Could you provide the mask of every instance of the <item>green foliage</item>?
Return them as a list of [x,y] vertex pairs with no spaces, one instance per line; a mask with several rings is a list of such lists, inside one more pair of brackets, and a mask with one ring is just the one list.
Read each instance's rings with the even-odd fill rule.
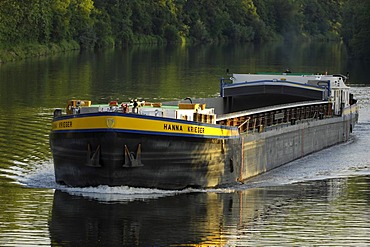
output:
[[5,62],[13,61],[23,59],[30,57],[35,57],[46,56],[57,53],[75,50],[79,50],[80,48],[79,44],[73,40],[69,42],[64,40],[59,43],[49,43],[48,45],[44,44],[35,43],[31,43],[19,45],[14,45],[10,47],[6,48],[0,49],[0,63]]
[[289,40],[299,37],[304,37],[327,40],[332,39],[338,39],[342,36],[354,55],[359,56],[368,52],[366,41],[369,35],[369,18],[370,0],[330,0],[326,1],[314,0],[225,0],[151,0],[58,0],[0,0],[0,49],[10,49],[14,46],[27,48],[29,44],[51,45],[76,42],[80,48],[85,49],[108,47],[130,43],[149,43],[180,42],[187,40],[203,43],[208,42],[230,41],[235,42],[251,42],[275,40],[280,37]]
[[169,42],[180,42],[181,40],[180,36],[176,27],[171,25],[167,25],[164,30],[164,38]]
[[344,5],[344,11],[342,31],[343,40],[347,45],[349,49],[351,55],[358,58],[370,59],[370,48],[369,44],[370,32],[370,0],[359,0],[351,1],[347,0]]
[[304,30],[309,36],[316,37],[325,36],[326,33],[326,38],[331,38],[334,34],[338,36],[339,32],[339,26],[341,26],[337,24],[341,21],[341,0],[324,1],[314,0],[304,0],[302,7],[302,14],[305,16],[302,19],[302,23]]
[[190,30],[190,35],[197,40],[203,42],[209,42],[210,40],[210,35],[205,24],[200,20],[197,20]]

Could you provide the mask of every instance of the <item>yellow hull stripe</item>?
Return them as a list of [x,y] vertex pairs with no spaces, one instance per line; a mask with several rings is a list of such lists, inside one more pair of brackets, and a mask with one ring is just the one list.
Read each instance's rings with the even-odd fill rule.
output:
[[200,124],[187,123],[184,121],[171,121],[159,120],[148,118],[140,118],[120,116],[113,116],[106,115],[102,116],[78,117],[57,120],[52,123],[52,130],[57,132],[60,131],[82,131],[103,130],[101,129],[134,132],[151,132],[163,134],[172,134],[189,135],[209,137],[213,136],[222,137],[235,137],[239,136],[239,132],[237,128],[224,127],[223,129],[220,125],[211,126],[210,124],[206,124],[198,123]]
[[350,106],[344,109],[343,110],[343,115],[348,115],[356,113],[358,113],[358,105],[356,104],[351,106]]

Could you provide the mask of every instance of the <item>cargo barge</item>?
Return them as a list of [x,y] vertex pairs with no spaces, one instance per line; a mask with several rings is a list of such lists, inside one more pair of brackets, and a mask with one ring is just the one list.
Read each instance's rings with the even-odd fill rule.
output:
[[232,74],[220,80],[220,97],[197,99],[158,103],[134,101],[121,103],[117,101],[96,105],[87,100],[70,100],[65,110],[57,108],[54,112],[50,142],[54,165],[56,183],[81,187],[102,185],[140,187],[167,189],[200,188],[216,188],[242,183],[248,179],[311,153],[348,140],[351,132],[358,119],[358,109],[357,104],[346,83],[347,77],[342,75],[314,75],[285,73],[277,74]]

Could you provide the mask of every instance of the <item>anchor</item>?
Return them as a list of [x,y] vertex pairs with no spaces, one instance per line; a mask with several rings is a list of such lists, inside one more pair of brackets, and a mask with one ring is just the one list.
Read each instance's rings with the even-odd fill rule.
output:
[[142,167],[143,165],[141,162],[141,144],[139,144],[136,151],[136,155],[134,152],[130,152],[126,144],[124,149],[125,154],[125,162],[123,165],[123,167],[127,168],[128,167]]
[[88,144],[87,149],[87,161],[86,166],[95,167],[101,167],[100,160],[100,146],[99,144],[97,148],[94,153],[93,151],[92,153],[90,144]]

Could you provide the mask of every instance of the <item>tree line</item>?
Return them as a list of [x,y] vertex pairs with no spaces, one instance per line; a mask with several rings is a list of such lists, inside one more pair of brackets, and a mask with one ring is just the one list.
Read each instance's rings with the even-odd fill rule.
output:
[[327,40],[343,40],[353,56],[366,58],[370,56],[369,47],[366,43],[370,33],[370,0],[227,0],[150,0],[17,0],[0,0],[0,49],[5,50],[15,47],[27,47],[31,44],[42,45],[50,48],[56,45],[71,44],[75,47],[86,49],[137,43],[193,42],[198,43],[223,42],[260,42],[281,39],[305,38]]

